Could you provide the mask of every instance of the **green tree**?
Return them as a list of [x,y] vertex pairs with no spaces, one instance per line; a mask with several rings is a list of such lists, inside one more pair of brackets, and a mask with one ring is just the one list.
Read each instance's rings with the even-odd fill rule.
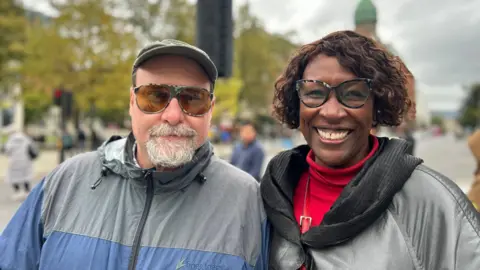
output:
[[23,94],[23,98],[25,113],[25,117],[24,121],[26,124],[35,122],[41,119],[43,115],[48,109],[51,104],[50,99],[51,101],[51,97],[44,92],[38,91],[30,91]]
[[4,91],[6,88],[19,80],[18,75],[18,68],[20,65],[23,58],[23,49],[25,20],[24,13],[21,1],[15,0],[2,0],[0,3],[0,77],[0,91]]
[[442,117],[438,116],[433,116],[431,120],[431,124],[434,125],[436,125],[443,129],[444,125],[444,119]]
[[176,39],[191,43],[194,43],[195,37],[195,4],[190,3],[186,0],[116,0],[121,4],[120,7],[129,11],[123,17],[137,30],[139,40],[146,41],[152,41],[170,38]]
[[465,99],[461,108],[458,120],[461,126],[466,127],[474,128],[480,126],[480,82],[472,85],[467,89],[468,93]]
[[239,16],[236,22],[236,33],[238,36],[235,41],[235,61],[238,61],[238,75],[243,82],[243,87],[240,93],[239,100],[244,104],[248,104],[247,109],[251,110],[255,113],[266,113],[266,109],[271,102],[273,95],[273,83],[283,69],[295,47],[293,43],[289,41],[288,36],[276,34],[272,34],[266,31],[260,20],[251,13],[249,5],[245,4],[239,8]]
[[137,46],[137,41],[127,23],[111,14],[114,7],[109,0],[85,0],[81,1],[69,0],[52,3],[59,13],[48,25],[33,24],[29,26],[27,30],[28,37],[26,47],[27,58],[23,67],[23,73],[25,77],[24,90],[28,93],[44,92],[51,96],[53,88],[61,86],[74,92],[76,104],[79,110],[86,112],[93,102],[101,110],[117,115],[120,107],[124,112],[128,106],[131,67]]
[[242,82],[239,78],[233,77],[227,80],[220,80],[216,83],[215,92],[215,107],[213,113],[213,122],[217,124],[221,117],[225,114],[233,118],[236,114],[238,109],[238,94],[243,86]]

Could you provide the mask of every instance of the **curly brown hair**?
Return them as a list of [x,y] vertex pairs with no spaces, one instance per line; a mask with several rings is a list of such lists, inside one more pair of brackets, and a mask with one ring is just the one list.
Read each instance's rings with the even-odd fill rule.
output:
[[338,31],[330,34],[319,40],[302,46],[293,56],[285,70],[275,83],[275,91],[273,105],[275,117],[284,124],[293,129],[298,128],[299,124],[299,111],[300,101],[295,88],[296,81],[302,79],[304,70],[311,59],[320,54],[336,57],[340,65],[359,77],[372,79],[372,87],[374,99],[374,125],[397,126],[402,122],[405,113],[412,105],[406,89],[406,76],[403,62],[399,58],[392,55],[380,44],[369,38],[352,31]]

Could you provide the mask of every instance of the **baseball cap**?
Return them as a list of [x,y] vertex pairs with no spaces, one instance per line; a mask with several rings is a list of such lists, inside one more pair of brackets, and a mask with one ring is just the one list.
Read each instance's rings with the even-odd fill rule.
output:
[[207,54],[199,48],[182,41],[171,39],[166,39],[164,40],[155,42],[148,45],[141,49],[133,65],[132,74],[132,82],[134,86],[135,84],[136,71],[143,63],[157,56],[164,55],[174,55],[183,56],[191,59],[198,63],[203,68],[213,85],[217,79],[218,73],[216,66]]

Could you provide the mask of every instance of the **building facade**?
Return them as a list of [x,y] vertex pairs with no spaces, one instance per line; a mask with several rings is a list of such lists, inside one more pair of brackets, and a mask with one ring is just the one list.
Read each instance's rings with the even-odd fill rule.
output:
[[[392,55],[401,59],[401,58],[395,50],[393,45],[382,42],[377,33],[377,9],[372,0],[360,0],[355,10],[354,19],[356,32],[375,40],[385,47]],[[406,86],[409,97],[412,102],[412,106],[407,113],[405,118],[409,126],[413,128],[419,125],[429,125],[430,119],[427,106],[421,92],[417,90],[415,76],[407,67],[403,61],[402,62],[401,67],[407,75],[407,82]]]

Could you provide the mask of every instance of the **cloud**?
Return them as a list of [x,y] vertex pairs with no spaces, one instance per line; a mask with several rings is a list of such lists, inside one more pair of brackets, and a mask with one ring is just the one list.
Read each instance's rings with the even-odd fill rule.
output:
[[[419,89],[425,93],[431,107],[457,108],[465,94],[461,89],[460,85],[466,85],[480,80],[480,22],[480,1],[474,0],[406,0],[392,1],[376,0],[378,19],[377,33],[383,42],[391,44],[404,60],[415,75],[419,83]],[[333,31],[353,28],[354,21],[353,16],[358,1],[345,0],[329,1],[325,0],[321,1],[306,0],[298,1],[295,6],[289,4],[295,1],[282,0],[278,1],[278,5],[270,5],[274,0],[258,0],[252,2],[253,9],[259,17],[263,19],[270,30],[281,29],[295,29],[299,33],[299,39],[304,43],[317,39]]]

